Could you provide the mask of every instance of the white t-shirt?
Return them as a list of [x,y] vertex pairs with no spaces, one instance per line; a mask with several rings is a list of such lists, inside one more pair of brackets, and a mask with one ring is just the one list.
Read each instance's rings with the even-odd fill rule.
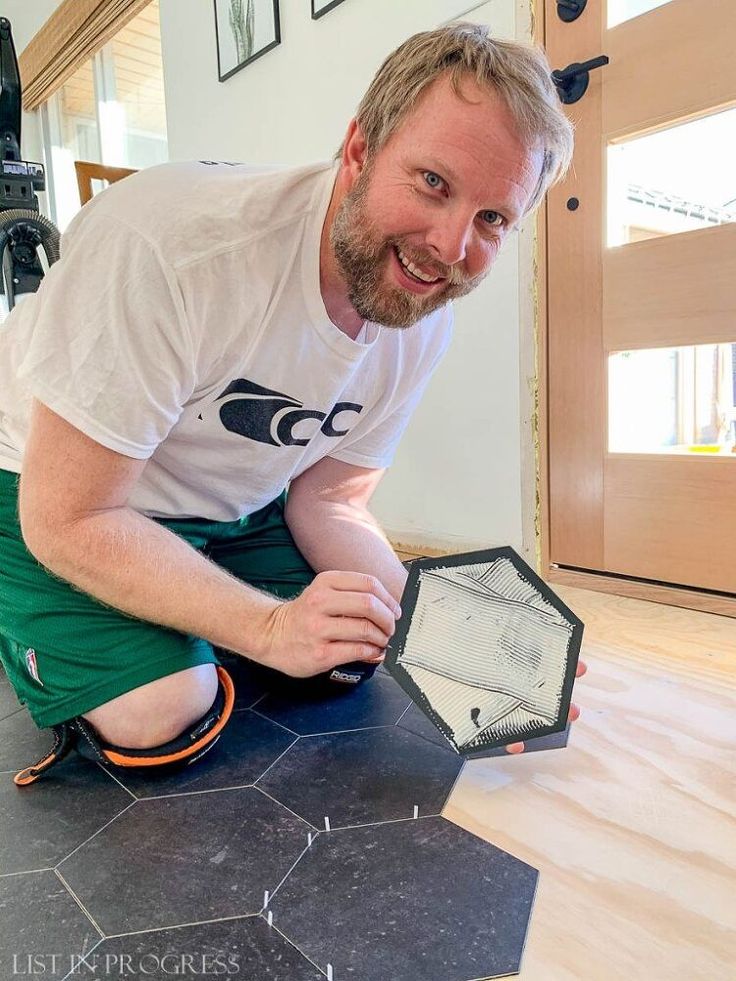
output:
[[98,443],[127,456],[148,461],[127,503],[148,516],[234,520],[267,505],[294,478],[325,456],[364,467],[386,468],[431,373],[450,341],[452,316],[449,304],[408,329],[391,329],[368,322],[354,341],[329,320],[320,293],[318,245],[337,170],[329,163],[291,169],[255,170],[247,166],[200,162],[162,165],[126,178],[99,195],[76,216],[62,240],[62,259],[50,269],[37,293],[15,309],[0,328],[0,468],[20,473],[32,395]]

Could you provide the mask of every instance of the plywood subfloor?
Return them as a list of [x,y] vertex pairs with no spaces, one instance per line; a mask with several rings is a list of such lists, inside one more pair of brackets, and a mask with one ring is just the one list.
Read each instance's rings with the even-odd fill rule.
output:
[[555,591],[587,623],[582,655],[590,668],[575,690],[583,715],[573,727],[568,749],[468,763],[445,810],[446,817],[540,869],[540,881],[521,972],[524,981],[735,981],[736,970],[736,620],[569,587],[555,586]]

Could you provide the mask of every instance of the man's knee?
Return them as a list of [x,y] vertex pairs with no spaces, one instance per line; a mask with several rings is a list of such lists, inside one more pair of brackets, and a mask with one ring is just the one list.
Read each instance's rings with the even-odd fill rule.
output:
[[183,670],[140,686],[93,709],[83,715],[95,728],[103,740],[114,745],[134,749],[144,749],[159,746],[170,741],[203,716],[213,704],[218,690],[218,682],[215,664],[207,663]]

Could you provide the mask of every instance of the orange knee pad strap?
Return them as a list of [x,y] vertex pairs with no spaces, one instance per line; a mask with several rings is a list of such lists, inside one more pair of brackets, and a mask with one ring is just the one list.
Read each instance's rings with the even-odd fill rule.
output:
[[14,781],[19,787],[33,783],[45,772],[65,757],[73,749],[86,758],[103,764],[129,768],[168,767],[189,765],[201,757],[213,746],[232,713],[235,695],[232,679],[224,668],[217,666],[219,684],[217,697],[207,713],[173,740],[156,748],[136,749],[115,746],[103,740],[89,721],[80,716],[52,727],[55,739],[52,749],[38,762],[15,775]]

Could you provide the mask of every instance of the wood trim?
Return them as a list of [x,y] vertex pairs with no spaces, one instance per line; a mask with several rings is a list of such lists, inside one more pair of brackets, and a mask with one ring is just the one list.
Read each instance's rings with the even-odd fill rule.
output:
[[18,60],[22,85],[24,111],[32,111],[48,100],[79,67],[89,60],[125,25],[149,4],[152,0],[63,0],[22,52]]
[[137,172],[135,169],[116,167],[85,161],[74,161],[81,206],[86,204],[93,196],[92,180],[104,180],[109,183],[113,183]]
[[[691,231],[603,250],[603,308],[604,344],[607,351],[688,345],[696,335],[701,343],[730,343],[736,341],[736,301],[733,294],[733,285],[736,280],[736,223]],[[691,270],[698,268],[698,277],[692,276]]]
[[536,526],[538,549],[536,568],[538,572],[549,566],[550,556],[549,445],[548,390],[548,320],[547,297],[547,215],[545,204],[537,213],[537,222],[535,274],[537,282],[536,303],[537,395],[536,435],[537,441],[537,471]]
[[[601,114],[603,73],[593,73],[584,99],[567,108],[576,128],[576,143],[572,166],[567,178],[549,192],[547,202],[548,235],[554,225],[555,237],[547,242],[548,370],[551,382],[547,394],[549,453],[549,517],[550,555],[553,562],[592,568],[604,568],[603,533],[603,448],[605,444],[605,365],[602,356],[602,268],[599,256],[603,232]],[[555,0],[547,0],[547,47],[554,52],[555,68],[580,61],[581,53],[599,53],[603,12],[600,4],[589,4],[584,15],[568,25],[557,18]],[[567,200],[578,198],[578,210],[568,210]]]
[[[731,0],[699,0],[690,4],[675,1],[647,13],[645,18],[633,18],[608,31],[606,53],[611,59],[606,69],[607,107],[603,116],[604,139],[614,139],[658,128],[676,120],[681,121],[733,104],[736,87],[736,61],[733,50],[736,33],[736,4]],[[701,23],[718,26],[714,30],[702,31]],[[707,71],[700,69],[705,63]]]
[[[535,561],[530,563],[539,574],[549,563],[549,499],[547,383],[547,203],[546,197],[535,214],[533,257],[533,278],[534,298],[533,321],[536,374],[534,396],[534,413],[532,419],[532,437],[535,442],[535,496],[534,509]],[[537,45],[544,46],[546,25],[546,14],[543,0],[533,0],[531,5],[532,27],[532,42]]]
[[600,574],[565,569],[553,565],[547,567],[543,574],[543,578],[550,583],[570,586],[662,604],[736,618],[736,597],[723,596],[684,588],[663,586],[632,579],[612,577]]

